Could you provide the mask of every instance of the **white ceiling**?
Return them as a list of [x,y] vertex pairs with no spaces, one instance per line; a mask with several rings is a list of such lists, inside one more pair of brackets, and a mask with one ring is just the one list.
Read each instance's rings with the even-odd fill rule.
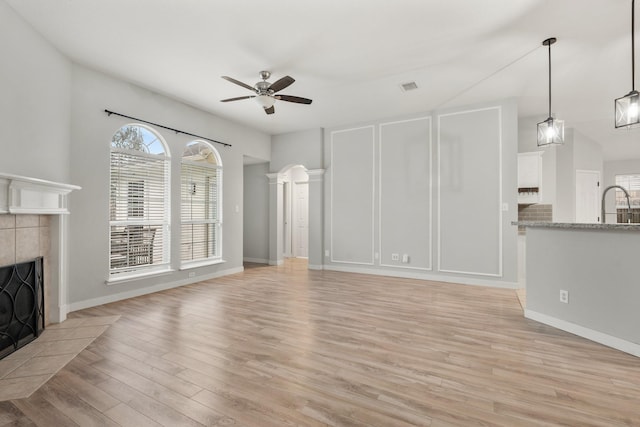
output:
[[[540,42],[554,35],[559,41],[552,48],[553,82],[553,112],[569,126],[602,144],[606,159],[640,158],[640,130],[615,130],[613,124],[613,100],[631,91],[630,0],[273,0],[269,2],[248,0],[6,0],[19,14],[56,47],[74,61],[178,99],[212,113],[272,134],[314,128],[336,126],[509,97],[518,99],[520,117],[534,116],[539,122],[547,117],[547,51]],[[259,80],[259,70],[271,70],[272,82],[287,74],[297,81],[281,93],[314,99],[310,106],[277,101],[275,114],[268,117],[252,99],[222,104],[221,99],[252,94],[248,90],[221,79],[223,74],[252,85]],[[415,80],[420,89],[403,93],[399,84]]]

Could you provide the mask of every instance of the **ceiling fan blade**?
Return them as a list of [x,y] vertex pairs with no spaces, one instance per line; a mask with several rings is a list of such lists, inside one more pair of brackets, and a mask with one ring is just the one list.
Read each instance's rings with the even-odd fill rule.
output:
[[251,86],[248,85],[233,78],[226,76],[222,76],[222,78],[228,81],[243,87],[252,91],[255,91],[255,89]]
[[266,114],[271,115],[269,114],[273,114],[275,113],[275,109],[274,106],[269,107],[271,108],[266,108],[264,109]]
[[309,99],[295,96],[285,95],[275,95],[274,97],[279,100],[296,103],[307,104],[311,104],[313,100]]
[[220,102],[227,102],[241,100],[253,98],[255,98],[255,95],[250,95],[252,96],[246,96],[231,98],[221,100]]
[[271,90],[275,93],[279,91],[284,89],[296,81],[292,77],[288,76],[285,76],[273,83],[269,88]]

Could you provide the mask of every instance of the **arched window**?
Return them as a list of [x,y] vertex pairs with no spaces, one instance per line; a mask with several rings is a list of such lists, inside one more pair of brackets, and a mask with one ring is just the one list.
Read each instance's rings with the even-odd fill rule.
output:
[[184,265],[195,261],[197,264],[214,262],[221,259],[222,253],[222,164],[218,153],[209,143],[202,141],[192,141],[184,149],[181,164],[181,260]]
[[167,146],[158,134],[146,126],[135,124],[129,124],[121,128],[113,135],[111,143],[110,170],[110,278],[120,278],[169,268],[169,223],[170,215],[169,182],[169,154]]

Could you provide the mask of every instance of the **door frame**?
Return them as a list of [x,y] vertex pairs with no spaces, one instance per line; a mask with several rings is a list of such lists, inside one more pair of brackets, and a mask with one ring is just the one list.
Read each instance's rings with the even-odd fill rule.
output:
[[[577,223],[578,217],[578,199],[579,195],[578,191],[578,177],[580,174],[587,175],[595,175],[597,178],[597,191],[596,200],[598,201],[601,196],[601,188],[600,183],[602,182],[600,170],[594,170],[576,169],[575,174],[575,186],[574,190],[575,204],[574,219]],[[601,214],[598,208],[598,204],[596,203],[597,208],[595,213],[596,223],[600,222],[602,219],[600,218]]]

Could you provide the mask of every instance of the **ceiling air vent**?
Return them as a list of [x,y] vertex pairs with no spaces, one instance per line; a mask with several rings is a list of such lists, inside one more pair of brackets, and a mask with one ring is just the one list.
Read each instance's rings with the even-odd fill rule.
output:
[[408,82],[400,85],[402,90],[405,92],[418,89],[416,82]]

